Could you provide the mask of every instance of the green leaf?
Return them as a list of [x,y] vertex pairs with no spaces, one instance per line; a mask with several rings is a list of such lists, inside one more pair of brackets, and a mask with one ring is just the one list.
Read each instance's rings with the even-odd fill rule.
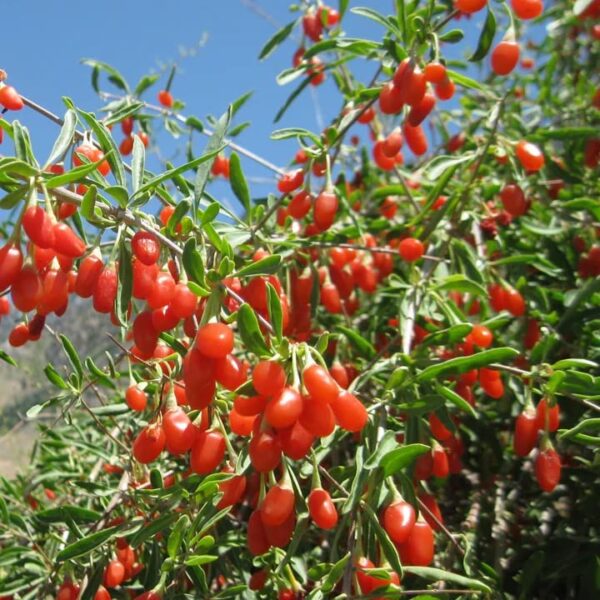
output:
[[71,520],[77,523],[95,522],[101,520],[102,514],[96,511],[77,506],[67,505],[62,506],[48,509],[35,514],[35,518],[43,521],[47,523],[62,522],[67,522]]
[[[129,94],[130,92],[129,88],[125,79],[119,71],[106,63],[92,59],[82,59],[82,64],[92,67],[96,71],[103,71],[108,75],[108,79],[117,87]],[[95,91],[99,91],[96,82],[94,86]]]
[[251,263],[239,270],[236,274],[237,277],[244,277],[271,274],[277,271],[281,263],[281,255],[273,254]]
[[274,123],[277,123],[283,116],[294,101],[310,83],[310,77],[306,77],[299,85],[290,95],[286,100],[283,106],[277,113],[274,119]]
[[461,396],[452,390],[436,382],[436,391],[446,399],[448,400],[456,406],[461,410],[470,414],[475,417],[477,417],[477,413],[473,407]]
[[131,166],[132,170],[132,189],[134,196],[142,186],[143,182],[145,159],[145,146],[137,134],[134,137]]
[[451,326],[450,328],[439,330],[427,335],[421,344],[425,346],[436,345],[453,345],[464,339],[464,338],[472,329],[472,325],[468,323],[462,323]]
[[271,283],[267,283],[267,298],[269,318],[273,328],[275,336],[280,343],[283,335],[283,314],[280,297]]
[[86,163],[67,171],[64,173],[50,177],[46,182],[46,186],[48,189],[52,189],[82,180],[88,174],[96,170],[102,161],[98,161],[94,163]]
[[64,117],[64,122],[58,137],[55,142],[53,147],[47,160],[44,166],[48,166],[61,159],[72,143],[77,123],[77,117],[74,110],[68,109]]
[[269,353],[264,337],[261,333],[258,320],[254,311],[249,304],[244,303],[239,309],[237,315],[237,323],[240,331],[240,335],[245,346],[248,350],[260,356],[267,356]]
[[54,385],[59,388],[65,390],[69,389],[69,385],[65,381],[59,373],[58,373],[53,365],[49,363],[44,369],[44,372],[49,381]]
[[26,186],[22,186],[11,192],[5,195],[0,201],[0,208],[7,210],[11,209],[19,203],[26,195],[29,191],[29,188]]
[[405,572],[426,579],[454,583],[459,586],[480,591],[491,595],[492,591],[488,585],[480,581],[457,574],[445,571],[441,569],[426,567],[407,566],[403,568]]
[[262,60],[268,57],[281,43],[287,39],[292,32],[299,20],[294,20],[286,25],[275,33],[267,42],[262,49],[259,55],[259,60]]
[[118,283],[118,287],[117,296],[115,302],[115,313],[119,321],[123,327],[128,327],[128,318],[129,304],[132,298],[133,284],[133,278],[132,259],[130,250],[127,243],[121,242],[119,248]]
[[219,558],[218,556],[208,555],[193,555],[185,560],[185,564],[189,566],[196,566],[201,565],[208,564],[215,561]]
[[169,170],[153,178],[140,187],[133,196],[138,197],[144,193],[149,191],[153,191],[158,185],[165,181],[172,179],[181,173],[185,172],[207,163],[217,155],[224,147],[221,146],[213,150],[207,152],[201,156],[194,159],[178,167]]
[[459,85],[466,88],[473,89],[480,91],[486,91],[486,87],[482,84],[475,80],[455,71],[447,70],[447,74],[449,78]]
[[[218,121],[210,138],[205,148],[205,154],[211,154],[215,157],[223,146],[225,136],[231,120],[231,106],[228,111],[222,115]],[[197,214],[209,176],[212,163],[206,162],[198,166],[194,186],[194,214]]]
[[150,75],[144,75],[140,80],[136,86],[134,90],[134,95],[139,96],[145,91],[153,85],[160,78],[160,74],[152,74]]
[[430,181],[437,181],[449,168],[474,159],[475,153],[473,152],[466,152],[458,156],[442,155],[437,156],[430,161],[424,168],[424,172]]
[[580,127],[546,128],[541,128],[531,135],[527,136],[528,141],[563,140],[575,140],[584,139],[597,136],[599,130],[595,127],[588,127],[582,126]]
[[551,365],[552,368],[556,370],[562,370],[574,368],[577,369],[595,369],[599,366],[597,362],[585,359],[572,358],[560,360]]
[[366,470],[373,470],[379,466],[383,457],[393,451],[398,445],[396,438],[396,433],[393,431],[386,431],[381,440],[379,440],[374,451],[366,460],[363,468]]
[[56,557],[56,561],[63,562],[81,556],[83,556],[105,543],[117,534],[121,528],[120,526],[114,526],[88,535],[64,548]]
[[250,99],[253,94],[253,91],[248,91],[241,96],[233,102],[231,104],[232,118],[234,117],[246,102]]
[[187,200],[183,199],[177,204],[174,212],[169,219],[167,223],[167,231],[171,236],[175,235],[177,227],[181,222],[183,218],[189,211],[191,207],[191,203]]
[[459,29],[454,29],[440,35],[439,36],[439,40],[442,42],[454,44],[460,42],[464,37],[464,32]]
[[351,552],[347,552],[345,555],[328,569],[327,575],[320,587],[320,589],[323,593],[327,594],[331,593],[342,576],[347,564],[351,557]]
[[71,341],[64,335],[60,333],[59,337],[64,349],[71,364],[77,373],[80,383],[83,379],[83,368],[81,360]]
[[520,354],[517,350],[507,347],[493,349],[482,351],[469,356],[453,358],[430,366],[417,375],[416,380],[420,382],[427,381],[436,378],[444,377],[450,374],[461,373],[488,365],[492,363],[507,363],[515,358]]
[[115,124],[120,123],[126,118],[135,114],[141,110],[144,106],[143,102],[132,101],[128,99],[124,99],[119,107],[111,110],[109,115],[103,119],[103,123],[108,127]]
[[357,350],[360,355],[368,359],[373,358],[377,353],[375,347],[367,340],[354,330],[344,326],[338,325],[335,329],[347,337],[352,346]]
[[90,185],[86,191],[83,197],[80,209],[80,213],[87,221],[94,220],[94,211],[97,192],[97,189],[95,185]]
[[201,226],[205,226],[215,220],[219,213],[221,208],[220,204],[217,202],[213,202],[209,204],[202,214],[200,221]]
[[190,518],[184,513],[179,519],[173,528],[167,542],[167,551],[168,555],[171,559],[175,559],[180,549],[184,534],[190,527]]
[[447,277],[440,283],[436,285],[432,288],[436,291],[457,291],[465,293],[468,293],[480,296],[487,296],[487,290],[481,285],[473,281],[464,275],[460,274],[455,274]]
[[3,350],[0,350],[0,360],[1,360],[13,366],[17,366],[17,364],[15,360]]
[[300,139],[307,138],[317,145],[322,147],[322,140],[315,134],[307,129],[296,127],[285,128],[274,131],[271,135],[271,139],[276,140],[280,140],[294,138]]
[[378,23],[396,35],[399,40],[403,40],[403,34],[392,19],[385,16],[373,9],[366,7],[358,7],[350,9],[352,13],[368,18]]
[[407,467],[419,456],[429,451],[430,447],[423,444],[411,444],[398,447],[386,454],[380,461],[381,466],[385,477],[391,476]]
[[491,47],[496,31],[496,19],[494,13],[491,9],[490,5],[488,3],[488,9],[485,21],[479,39],[477,48],[468,60],[471,62],[476,62],[482,60],[488,53]]
[[232,152],[230,156],[230,182],[233,192],[248,214],[250,211],[250,194],[247,182],[243,172],[240,159],[237,153]]
[[130,545],[135,548],[147,540],[153,538],[158,533],[163,531],[178,519],[178,513],[169,512],[148,523],[142,523],[138,530],[131,538]]

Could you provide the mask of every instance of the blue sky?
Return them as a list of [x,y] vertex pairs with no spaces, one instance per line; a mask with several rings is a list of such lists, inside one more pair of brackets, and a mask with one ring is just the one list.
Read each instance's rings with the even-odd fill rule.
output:
[[[9,72],[9,81],[23,94],[57,112],[65,112],[60,96],[67,95],[85,110],[96,110],[100,104],[90,85],[90,69],[80,64],[81,58],[94,58],[116,66],[133,85],[145,73],[159,71],[176,60],[181,68],[172,88],[173,94],[186,102],[185,113],[203,118],[207,113],[221,114],[229,102],[252,89],[255,94],[240,114],[237,121],[250,120],[254,124],[239,137],[238,142],[282,166],[289,162],[295,150],[293,142],[276,142],[268,139],[272,129],[283,126],[302,126],[315,130],[320,130],[318,115],[322,114],[325,124],[339,110],[340,102],[331,82],[303,95],[276,127],[271,120],[296,83],[281,87],[275,82],[276,74],[288,67],[298,42],[289,40],[264,62],[256,60],[260,49],[277,27],[292,20],[287,0],[223,0],[216,2],[181,0],[168,4],[154,0],[106,0],[95,5],[69,0],[56,3],[29,0],[25,3],[11,2],[3,11],[3,34],[0,38],[1,67]],[[59,131],[55,125],[25,109],[17,117],[31,129],[36,151],[44,156]],[[382,27],[363,18],[348,14],[343,26],[350,35],[379,39]],[[466,29],[467,37],[460,45],[462,51],[475,48],[480,18],[469,21],[461,21],[455,25]],[[371,6],[385,12],[392,10],[393,0],[363,0],[350,5]],[[244,166],[251,177],[270,177],[270,172],[246,162]],[[358,71],[367,79],[373,71],[373,65],[366,65]],[[151,91],[146,98],[155,102],[155,92]],[[105,80],[103,88],[111,89]],[[205,141],[199,140],[197,150]]]

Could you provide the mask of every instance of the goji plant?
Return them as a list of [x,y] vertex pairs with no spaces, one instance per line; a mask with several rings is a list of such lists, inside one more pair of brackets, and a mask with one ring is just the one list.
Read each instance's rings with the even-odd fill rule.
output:
[[[43,371],[57,392],[29,409],[28,418],[47,413],[55,418],[41,427],[30,468],[14,479],[0,478],[0,592],[2,598],[76,600],[206,598],[340,599],[420,597],[591,598],[600,597],[599,479],[600,415],[600,183],[600,1],[395,0],[373,8],[304,0],[291,7],[292,20],[263,46],[259,59],[287,51],[291,66],[277,77],[278,84],[295,86],[274,120],[278,123],[309,86],[322,86],[341,100],[323,132],[290,126],[273,131],[273,140],[293,140],[297,148],[280,167],[234,141],[244,127],[233,123],[250,95],[243,95],[218,118],[187,115],[176,92],[174,67],[165,81],[153,73],[132,86],[114,66],[87,59],[100,103],[96,114],[65,97],[65,115],[55,115],[11,85],[3,71],[0,84],[2,151],[0,162],[4,238],[0,252],[0,313],[17,316],[5,338],[13,349],[49,336],[69,364],[49,363]],[[60,326],[85,305],[102,315],[113,352],[82,355]],[[61,127],[48,158],[39,159],[18,111],[38,111]],[[187,162],[148,169],[154,148],[169,134],[184,140]],[[254,196],[245,175],[251,160],[274,176],[267,199]],[[378,39],[346,36],[344,25],[349,12],[377,24]],[[240,206],[231,210],[215,196],[212,182],[227,179]],[[201,155],[190,141],[208,137]],[[0,356],[16,367],[18,350]]]

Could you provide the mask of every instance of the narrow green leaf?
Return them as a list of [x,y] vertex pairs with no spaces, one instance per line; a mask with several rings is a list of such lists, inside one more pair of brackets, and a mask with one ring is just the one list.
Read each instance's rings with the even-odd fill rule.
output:
[[160,78],[160,74],[153,74],[149,75],[144,75],[137,84],[134,90],[134,95],[139,96],[145,91],[153,85]]
[[230,156],[230,182],[233,192],[248,214],[250,210],[250,194],[247,182],[243,172],[240,159],[237,153],[232,152]]
[[469,356],[453,358],[430,366],[424,369],[416,378],[418,382],[427,381],[435,378],[444,377],[450,374],[461,373],[488,365],[495,362],[502,363],[507,363],[515,358],[520,354],[517,350],[507,347],[493,349],[482,351]]
[[437,291],[457,291],[465,293],[468,293],[480,296],[487,296],[487,291],[483,286],[476,282],[461,274],[454,274],[447,277],[440,283],[435,285],[433,289]]
[[287,39],[292,32],[299,20],[294,20],[283,27],[274,34],[267,42],[262,49],[259,55],[259,60],[262,60],[268,57],[281,43]]
[[81,556],[85,555],[106,542],[116,535],[120,531],[120,526],[115,526],[91,534],[65,547],[56,557],[56,561],[63,562]]
[[490,594],[492,593],[491,588],[486,584],[480,581],[457,574],[445,571],[441,569],[426,567],[407,566],[403,568],[405,572],[426,579],[454,583],[460,586]]
[[138,188],[137,192],[132,196],[137,197],[148,191],[153,191],[158,185],[165,181],[173,179],[176,175],[195,168],[203,164],[207,163],[217,155],[222,150],[221,146],[213,150],[207,152],[201,156],[194,159],[178,167],[169,170],[153,178]]
[[168,555],[171,559],[175,559],[180,549],[184,534],[190,526],[190,520],[188,516],[184,514],[179,519],[173,528],[167,542],[167,551]]
[[338,331],[345,335],[353,347],[358,351],[360,355],[368,359],[373,358],[377,352],[374,346],[359,333],[354,330],[344,326],[338,325],[336,329]]
[[475,417],[477,417],[477,414],[473,407],[461,396],[452,390],[436,382],[436,391],[446,399],[456,406],[461,410],[470,414]]
[[67,185],[71,183],[79,181],[86,177],[88,174],[96,170],[102,161],[98,161],[94,163],[89,162],[76,167],[61,174],[50,177],[46,182],[46,188],[51,189]]
[[132,190],[135,195],[141,187],[143,183],[145,160],[145,146],[137,134],[134,137],[131,166],[132,170]]
[[83,379],[83,368],[81,360],[71,341],[64,335],[60,333],[59,337],[64,349],[71,364],[77,373],[80,383]]
[[236,274],[237,277],[245,277],[275,273],[281,264],[281,255],[273,254],[259,260],[251,263],[239,270]]
[[75,131],[77,122],[77,117],[75,111],[68,109],[64,117],[64,122],[58,137],[56,140],[48,158],[45,164],[45,167],[61,159],[71,145]]
[[283,116],[294,101],[310,83],[310,77],[306,77],[299,85],[290,95],[286,100],[283,106],[277,113],[274,119],[274,123],[277,123]]
[[132,298],[133,284],[133,275],[131,253],[127,243],[121,242],[119,249],[118,289],[117,296],[115,302],[115,313],[119,321],[123,327],[127,327],[128,321],[128,316],[129,304]]
[[265,356],[269,354],[264,337],[261,333],[258,320],[254,311],[249,304],[242,304],[237,314],[237,322],[242,340],[246,348],[259,356]]
[[34,517],[47,523],[62,522],[66,522],[69,518],[77,523],[94,522],[100,520],[102,516],[102,513],[77,506],[67,505],[48,509],[38,512]]
[[280,299],[274,287],[269,283],[267,283],[267,295],[269,318],[274,331],[274,333],[278,341],[282,341],[283,331],[283,313]]
[[419,456],[429,451],[430,447],[423,444],[411,444],[399,447],[394,449],[381,458],[380,463],[385,477],[391,476],[407,467]]

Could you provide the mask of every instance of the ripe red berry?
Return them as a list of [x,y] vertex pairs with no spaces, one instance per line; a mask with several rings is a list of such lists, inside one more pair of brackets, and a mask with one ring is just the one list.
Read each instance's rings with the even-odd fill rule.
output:
[[557,402],[550,408],[546,399],[542,397],[536,408],[536,420],[537,428],[541,430],[546,430],[550,432],[553,432],[557,430],[559,426],[559,421],[560,417],[559,406]]
[[417,521],[414,525],[406,541],[399,545],[399,549],[402,562],[409,565],[420,566],[429,566],[433,560],[434,554],[434,537],[432,528],[426,521]]
[[131,240],[132,252],[139,261],[146,265],[150,265],[154,264],[158,261],[160,254],[160,244],[156,236],[151,232],[140,230],[135,233]]
[[402,259],[408,262],[413,262],[419,260],[423,255],[425,251],[424,244],[419,240],[415,238],[405,238],[400,243],[398,247],[399,252]]
[[55,241],[55,234],[54,225],[52,219],[45,209],[40,206],[29,206],[23,214],[22,223],[23,228],[32,242],[38,247],[42,249],[53,248]]
[[172,94],[167,90],[162,90],[158,92],[157,98],[159,102],[163,107],[170,108],[173,106],[174,102]]
[[267,422],[273,427],[277,429],[283,429],[292,426],[299,417],[303,409],[302,399],[298,391],[290,387],[285,387],[278,395],[274,397],[267,403],[264,414]]
[[511,5],[516,16],[523,20],[527,20],[536,18],[542,14],[543,10],[543,0],[511,0]]
[[516,455],[522,457],[527,456],[536,445],[538,434],[538,426],[536,412],[531,408],[525,410],[517,416],[515,423],[515,430],[513,443],[513,447]]
[[552,448],[548,448],[540,451],[536,458],[534,467],[536,478],[540,487],[547,492],[552,492],[560,480],[561,472],[561,459],[557,452]]
[[474,325],[472,330],[470,334],[470,338],[474,344],[482,348],[488,348],[492,344],[493,340],[493,335],[489,328],[485,326],[481,325]]
[[505,210],[513,216],[521,216],[527,211],[528,205],[525,195],[520,187],[515,184],[508,184],[500,191],[500,199]]
[[173,455],[180,455],[189,451],[196,438],[196,431],[185,410],[178,406],[166,410],[164,414],[162,424],[165,435],[167,451]]
[[456,9],[463,13],[471,14],[479,11],[485,7],[487,3],[487,0],[454,0],[454,5]]
[[224,437],[220,431],[212,430],[208,430],[200,433],[196,438],[191,449],[190,461],[190,465],[193,472],[201,474],[206,474],[214,472],[222,461],[225,455],[226,446]]
[[0,292],[11,286],[21,271],[23,262],[23,257],[20,248],[12,244],[7,244],[0,249]]
[[84,241],[76,235],[74,231],[65,223],[60,222],[54,225],[54,238],[53,249],[59,254],[67,257],[78,258],[83,255],[86,249],[86,245]]
[[287,520],[294,509],[295,501],[295,496],[293,491],[290,487],[282,485],[275,485],[269,489],[260,506],[260,512],[262,521],[265,527],[270,527],[280,525]]
[[491,54],[491,63],[493,71],[498,75],[507,75],[515,68],[518,62],[520,53],[519,47],[517,43],[513,41],[508,41],[504,40],[495,47]]
[[337,525],[338,519],[338,512],[328,492],[321,488],[314,488],[310,493],[307,502],[309,510],[309,514],[317,527],[327,530],[332,529]]
[[0,103],[5,108],[11,110],[20,110],[24,107],[24,103],[21,97],[18,93],[15,88],[9,85],[3,85],[0,88]]
[[336,194],[333,192],[322,191],[316,198],[314,206],[314,222],[320,231],[326,231],[334,223],[338,208],[338,200]]
[[302,375],[303,383],[309,393],[314,399],[324,403],[330,403],[336,400],[339,393],[339,388],[337,384],[326,369],[317,364],[313,364],[304,369]]
[[125,400],[130,409],[140,412],[146,409],[147,402],[147,397],[144,391],[140,389],[137,385],[132,385],[127,388],[125,396]]
[[398,544],[404,543],[408,538],[415,524],[416,518],[416,514],[412,505],[402,500],[397,500],[385,508],[383,515],[383,526],[392,541]]
[[166,439],[165,434],[161,425],[157,423],[153,423],[142,430],[135,439],[133,446],[133,455],[136,460],[142,464],[146,464],[156,460],[165,447]]
[[111,560],[106,567],[104,574],[103,582],[106,587],[113,588],[118,586],[124,581],[125,575],[125,567],[120,560]]
[[341,390],[335,400],[331,402],[331,407],[335,415],[338,425],[344,429],[351,432],[357,432],[362,430],[368,421],[368,414],[362,402],[351,393],[346,390]]
[[515,151],[517,158],[525,169],[525,170],[534,172],[539,170],[544,166],[545,160],[544,156],[539,147],[532,143],[522,140],[517,143]]
[[286,376],[283,367],[278,363],[274,361],[260,361],[254,368],[252,374],[252,378],[254,389],[263,396],[274,396],[282,392],[286,382]]
[[195,346],[198,352],[206,357],[213,358],[223,358],[233,350],[234,340],[233,332],[228,325],[221,323],[208,323],[199,329],[196,336]]

